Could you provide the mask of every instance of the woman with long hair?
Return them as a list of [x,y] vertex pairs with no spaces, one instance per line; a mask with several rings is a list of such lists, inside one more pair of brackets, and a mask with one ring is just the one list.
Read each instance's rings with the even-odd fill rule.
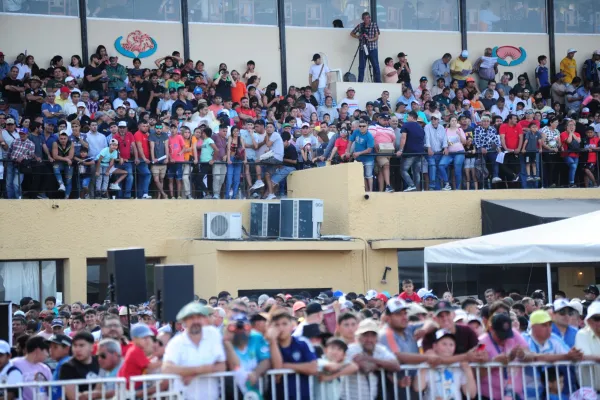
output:
[[53,57],[50,62],[50,67],[53,69],[57,67],[63,67],[64,65],[63,57],[59,55],[57,55]]
[[76,79],[83,79],[84,75],[84,67],[80,56],[78,55],[73,55],[71,58],[71,62],[69,66],[68,67],[69,75]]
[[237,194],[239,188],[242,168],[242,164],[246,164],[247,160],[243,141],[240,135],[239,127],[235,126],[231,128],[231,134],[228,140],[227,147],[227,170],[225,192],[225,199],[233,199]]
[[98,67],[104,70],[109,63],[109,59],[107,51],[105,46],[103,45],[98,45],[95,54],[97,55],[99,59],[99,63]]
[[454,168],[455,186],[455,190],[462,190],[462,171],[465,158],[465,150],[464,146],[466,143],[466,135],[458,123],[458,120],[456,116],[452,116],[449,121],[448,127],[446,129],[446,135],[448,143],[448,155],[452,160],[451,162]]

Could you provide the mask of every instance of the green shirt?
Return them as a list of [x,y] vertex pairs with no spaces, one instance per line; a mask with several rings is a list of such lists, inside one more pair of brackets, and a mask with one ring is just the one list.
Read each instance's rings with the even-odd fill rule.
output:
[[212,138],[208,138],[203,141],[203,143],[201,147],[200,162],[206,163],[213,159],[214,149],[210,145],[215,143],[212,139]]

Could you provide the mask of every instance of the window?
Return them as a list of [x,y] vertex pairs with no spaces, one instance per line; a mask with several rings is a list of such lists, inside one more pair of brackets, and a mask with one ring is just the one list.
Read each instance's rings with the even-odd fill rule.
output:
[[[108,282],[107,259],[87,259],[87,303],[92,304],[97,303],[101,304],[105,300],[109,299]],[[147,296],[149,297],[153,294],[154,288],[154,266],[161,263],[161,260],[157,258],[146,258],[146,281],[143,283],[138,281],[137,284],[144,284],[147,289]]]
[[130,19],[160,21],[172,21],[177,22],[181,21],[181,0],[87,0],[87,17],[115,19]]
[[554,0],[555,20],[555,33],[583,33],[587,34],[594,33],[600,33],[600,3],[596,0]]
[[284,7],[285,22],[286,26],[317,27],[333,27],[333,20],[341,20],[343,24],[344,28],[352,28],[356,25],[361,22],[361,16],[363,12],[369,11],[369,0],[285,0]]
[[387,29],[412,30],[458,31],[459,27],[458,20],[458,0],[406,0],[402,3],[395,0],[378,0],[378,13],[377,17],[380,28]]
[[277,26],[277,8],[275,0],[233,0],[226,2],[218,0],[188,0],[189,14],[189,21],[192,22],[230,24],[268,25]]
[[516,0],[467,0],[467,30],[477,32],[493,32],[546,33],[546,17],[545,0],[532,0],[528,1]]
[[62,261],[9,261],[5,262],[0,262],[0,301],[10,301],[18,303],[22,297],[31,297],[36,300],[43,302],[44,298],[50,296],[60,297],[56,293],[63,293],[63,270]]
[[19,0],[0,0],[0,11],[8,13],[20,13],[36,15],[44,15],[71,16],[76,17],[79,15],[78,4],[78,0],[31,0],[27,1]]

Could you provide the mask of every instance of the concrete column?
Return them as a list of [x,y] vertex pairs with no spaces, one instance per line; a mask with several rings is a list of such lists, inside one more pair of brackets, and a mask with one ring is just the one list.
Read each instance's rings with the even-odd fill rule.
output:
[[72,303],[76,301],[87,302],[87,258],[78,256],[68,259],[64,261],[64,286],[65,292],[64,299],[64,303]]

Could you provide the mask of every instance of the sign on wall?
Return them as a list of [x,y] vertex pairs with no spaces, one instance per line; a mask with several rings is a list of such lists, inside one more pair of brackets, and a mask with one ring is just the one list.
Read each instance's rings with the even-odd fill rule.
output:
[[493,48],[492,52],[492,56],[498,58],[499,65],[507,67],[511,67],[516,66],[523,63],[526,59],[527,55],[525,50],[523,47],[507,46],[497,46]]
[[133,58],[140,58],[140,59],[148,57],[152,55],[157,51],[158,45],[155,39],[154,39],[147,34],[143,33],[139,30],[137,30],[129,33],[125,39],[123,36],[118,37],[115,41],[114,45],[117,52],[126,57]]

